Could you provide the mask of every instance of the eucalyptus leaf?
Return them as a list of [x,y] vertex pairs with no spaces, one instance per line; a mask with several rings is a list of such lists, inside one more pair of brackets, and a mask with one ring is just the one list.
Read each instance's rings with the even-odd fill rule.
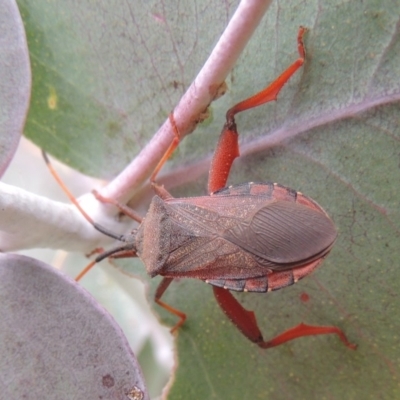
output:
[[31,77],[28,51],[25,34],[21,18],[15,1],[11,0],[1,0],[0,27],[0,135],[1,140],[0,155],[0,175],[3,175],[16,150],[23,128],[28,108],[30,95]]
[[121,330],[108,313],[83,289],[74,281],[57,271],[52,267],[36,260],[23,256],[2,254],[0,258],[0,310],[1,324],[0,335],[1,347],[0,368],[2,372],[1,389],[2,397],[10,399],[66,399],[70,398],[79,399],[101,398],[106,399],[129,399],[128,394],[137,392],[142,394],[137,399],[148,399],[140,368]]

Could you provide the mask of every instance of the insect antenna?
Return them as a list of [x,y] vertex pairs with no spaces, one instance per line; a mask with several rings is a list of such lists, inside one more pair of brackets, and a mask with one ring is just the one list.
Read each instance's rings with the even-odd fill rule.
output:
[[[75,278],[76,281],[78,281],[96,264],[108,257],[117,258],[132,256],[136,256],[136,250],[133,241],[126,243],[122,245],[118,245],[108,250],[101,253],[82,270]],[[131,235],[127,235],[128,238]]]
[[[117,240],[123,243],[101,253],[79,273],[75,280],[78,281],[97,263],[108,257],[119,258],[129,256],[136,256],[135,240],[136,230],[134,230],[128,235],[115,233],[103,226],[95,222],[86,212],[81,206],[77,200],[64,183],[51,163],[46,152],[42,150],[43,157],[50,172],[59,185],[71,202],[80,212],[85,219],[98,231],[107,236]],[[103,197],[94,191],[94,196],[101,202],[109,203],[113,204],[126,213],[133,219],[140,223],[143,219],[128,207],[122,205],[115,201]]]
[[48,168],[50,172],[61,188],[67,196],[71,202],[80,212],[85,219],[97,230],[105,235],[120,241],[126,242],[124,234],[118,234],[113,232],[107,228],[95,222],[86,212],[81,206],[75,197],[64,183],[51,163],[46,152],[42,149],[42,154]]

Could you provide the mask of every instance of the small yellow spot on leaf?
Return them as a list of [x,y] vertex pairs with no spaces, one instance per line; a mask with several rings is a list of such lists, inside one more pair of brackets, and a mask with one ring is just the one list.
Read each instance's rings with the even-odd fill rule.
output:
[[47,99],[47,103],[50,110],[54,110],[57,109],[57,105],[58,99],[56,91],[54,87],[50,85],[49,90],[49,95]]

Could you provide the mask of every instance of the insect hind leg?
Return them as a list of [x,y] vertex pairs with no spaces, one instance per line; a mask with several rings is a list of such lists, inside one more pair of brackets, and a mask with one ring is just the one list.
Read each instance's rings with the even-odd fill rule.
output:
[[254,312],[246,310],[234,297],[228,290],[218,287],[213,287],[215,298],[223,311],[233,323],[242,333],[245,336],[260,347],[265,349],[277,346],[300,337],[306,336],[328,334],[337,334],[342,342],[349,348],[353,350],[356,349],[356,345],[349,342],[343,331],[336,327],[332,326],[314,326],[301,323],[295,327],[291,328],[270,340],[265,341],[257,323]]

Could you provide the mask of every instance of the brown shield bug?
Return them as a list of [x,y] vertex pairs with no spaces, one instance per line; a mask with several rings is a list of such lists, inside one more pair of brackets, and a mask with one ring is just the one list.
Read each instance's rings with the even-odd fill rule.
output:
[[156,184],[156,175],[179,143],[179,131],[171,114],[170,121],[175,133],[175,139],[153,173],[151,179],[156,194],[152,200],[147,215],[143,218],[127,206],[94,193],[100,201],[114,204],[123,212],[139,222],[139,226],[128,235],[117,235],[93,222],[76,201],[72,199],[85,217],[98,230],[120,241],[121,245],[101,254],[79,275],[78,279],[96,263],[108,257],[139,257],[145,265],[150,277],[160,275],[164,277],[156,291],[155,302],[180,318],[173,328],[173,332],[184,323],[187,315],[160,300],[162,295],[175,278],[196,278],[212,285],[215,297],[225,314],[247,338],[262,348],[269,348],[302,336],[336,333],[351,350],[357,347],[348,341],[342,330],[333,326],[311,326],[302,323],[268,341],[264,341],[253,312],[243,308],[230,291],[266,292],[280,289],[293,284],[318,268],[332,248],[337,236],[336,228],[326,212],[314,201],[301,193],[275,183],[247,183],[225,187],[226,182],[234,159],[239,156],[238,135],[234,116],[238,113],[276,99],[281,88],[304,63],[305,51],[302,39],[305,29],[301,27],[298,34],[298,48],[300,57],[264,90],[232,107],[226,114],[226,123],[223,129],[212,160],[208,183],[209,196],[186,198],[174,198],[162,187]]

